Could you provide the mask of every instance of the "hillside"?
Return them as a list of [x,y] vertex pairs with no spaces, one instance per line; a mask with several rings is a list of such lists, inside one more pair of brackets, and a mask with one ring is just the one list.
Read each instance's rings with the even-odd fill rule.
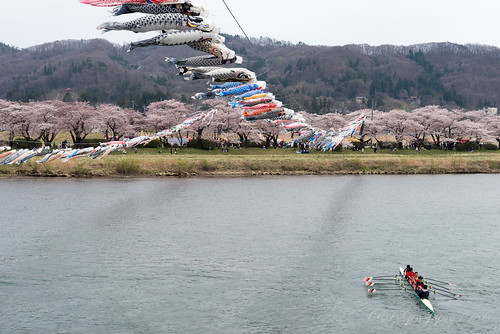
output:
[[[410,108],[431,104],[472,109],[488,106],[497,106],[500,102],[500,48],[478,45],[460,45],[448,43],[434,43],[406,46],[385,45],[376,47],[365,45],[350,45],[334,47],[299,45],[263,38],[250,42],[238,36],[226,36],[226,44],[245,59],[244,66],[257,73],[259,79],[268,81],[269,89],[292,109],[320,113],[336,111],[341,112],[374,106],[381,110],[399,107]],[[23,49],[17,49],[0,43],[0,98],[23,101],[44,99],[85,100],[94,103],[109,102],[141,110],[146,105],[153,101],[169,98],[176,98],[188,101],[191,94],[206,90],[206,80],[186,81],[176,75],[176,68],[164,62],[164,56],[182,58],[200,54],[186,46],[140,48],[126,54],[127,46],[114,45],[102,39],[75,41],[71,40],[45,44]]]

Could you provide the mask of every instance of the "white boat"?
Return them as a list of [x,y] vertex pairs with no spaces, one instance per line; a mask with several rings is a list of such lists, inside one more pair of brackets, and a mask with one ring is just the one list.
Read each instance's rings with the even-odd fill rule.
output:
[[404,270],[401,266],[399,269],[400,270],[400,274],[404,282],[405,280],[406,284],[408,284],[410,288],[413,292],[414,294],[417,298],[426,308],[431,314],[434,314],[434,310],[432,305],[428,299],[421,299],[415,291],[407,279],[406,279]]

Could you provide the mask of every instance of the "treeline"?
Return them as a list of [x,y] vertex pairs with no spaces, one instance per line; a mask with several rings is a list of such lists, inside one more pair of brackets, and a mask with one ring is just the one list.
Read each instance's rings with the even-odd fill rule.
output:
[[314,136],[318,141],[330,129],[337,130],[344,127],[355,119],[363,112],[366,116],[364,130],[358,138],[360,144],[369,143],[384,147],[387,141],[395,140],[394,148],[402,148],[406,144],[419,149],[426,145],[451,148],[458,144],[471,143],[478,145],[489,143],[491,147],[496,149],[500,140],[500,116],[481,110],[470,111],[450,110],[436,106],[419,107],[411,112],[398,109],[387,111],[365,109],[348,114],[330,113],[322,115],[300,112],[305,121],[287,131],[282,123],[259,120],[250,123],[241,117],[241,111],[230,107],[226,102],[220,99],[209,100],[196,106],[173,100],[149,103],[144,113],[110,104],[101,104],[95,107],[86,102],[34,101],[28,103],[0,100],[0,144],[12,145],[16,138],[22,137],[25,142],[41,141],[47,146],[52,146],[58,134],[69,133],[74,144],[82,144],[90,134],[102,134],[102,141],[114,141],[141,136],[146,132],[164,140],[171,135],[179,139],[188,136],[196,139],[200,149],[204,134],[216,140],[223,140],[233,144],[263,143],[266,147],[279,145],[279,137],[288,131],[292,138],[299,136],[303,140],[297,142],[312,146]]

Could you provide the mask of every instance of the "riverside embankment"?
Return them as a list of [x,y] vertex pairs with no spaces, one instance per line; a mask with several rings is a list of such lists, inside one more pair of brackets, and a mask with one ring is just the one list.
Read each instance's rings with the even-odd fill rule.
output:
[[440,174],[463,173],[500,173],[500,151],[455,152],[436,150],[418,152],[409,150],[395,151],[381,150],[374,154],[370,149],[365,151],[323,152],[312,152],[308,154],[297,154],[295,150],[285,149],[230,149],[228,153],[219,150],[205,151],[190,149],[178,149],[178,154],[171,154],[169,150],[161,152],[154,149],[139,149],[135,155],[133,150],[126,154],[116,153],[100,160],[82,158],[65,162],[61,161],[54,161],[48,164],[40,165],[33,160],[24,165],[0,165],[0,177],[25,176],[48,177],[112,177],[129,176],[152,177],[238,176],[267,175],[323,175],[346,174]]

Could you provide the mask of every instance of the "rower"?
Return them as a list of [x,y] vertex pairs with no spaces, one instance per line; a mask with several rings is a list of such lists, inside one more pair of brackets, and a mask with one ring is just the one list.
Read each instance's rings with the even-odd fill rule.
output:
[[413,268],[411,267],[407,270],[406,274],[406,278],[409,280],[412,280],[415,274],[413,271]]
[[411,283],[414,288],[416,288],[416,283],[418,282],[418,278],[419,278],[418,272],[414,272],[414,274],[411,280]]
[[[423,277],[421,276],[416,276],[415,280],[414,281],[414,286],[415,290],[419,290],[423,284]],[[416,272],[415,274],[417,274]]]
[[420,299],[428,299],[429,297],[429,291],[427,285],[423,284],[421,289],[417,291],[417,295],[418,295]]
[[417,276],[419,277],[415,278],[415,285],[418,287],[424,285],[423,279],[425,279],[421,276]]
[[407,272],[411,267],[410,264],[409,266],[408,264],[404,270],[404,271],[405,277]]

